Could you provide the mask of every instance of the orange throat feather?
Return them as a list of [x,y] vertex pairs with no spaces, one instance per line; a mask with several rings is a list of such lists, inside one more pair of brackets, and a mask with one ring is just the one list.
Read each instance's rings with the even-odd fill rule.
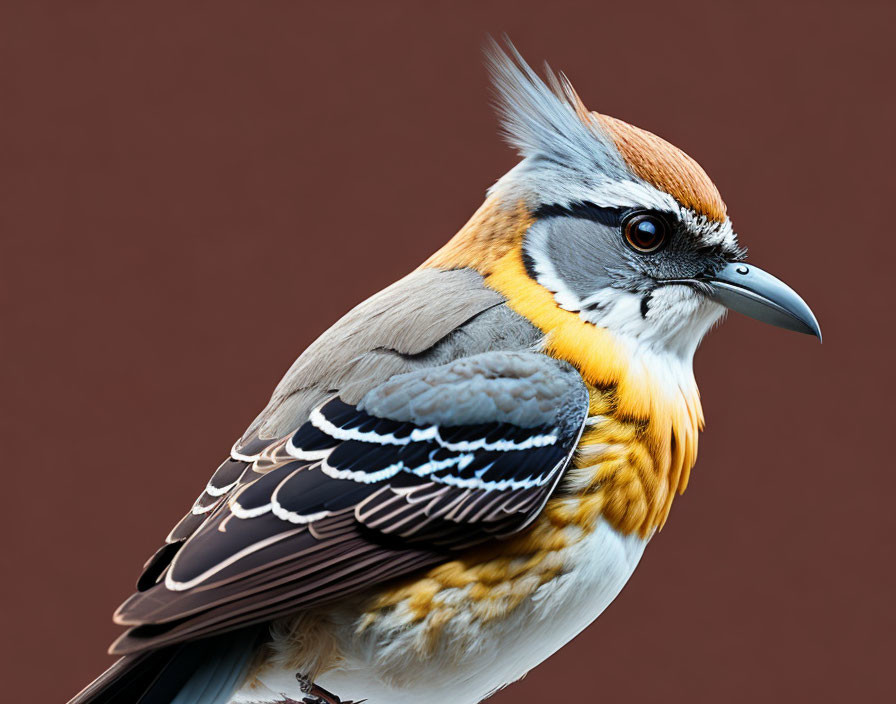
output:
[[665,523],[675,494],[684,492],[697,452],[697,437],[703,426],[702,410],[689,362],[674,371],[650,355],[640,355],[606,329],[583,320],[577,313],[559,308],[552,293],[528,276],[522,261],[522,236],[534,220],[523,205],[508,209],[491,196],[450,242],[423,265],[439,268],[471,267],[483,275],[486,284],[506,297],[508,306],[544,332],[544,352],[577,367],[592,394],[588,423],[580,441],[576,458],[558,493],[545,508],[546,519],[556,526],[575,524],[588,531],[601,516],[624,534],[637,533],[646,538]]

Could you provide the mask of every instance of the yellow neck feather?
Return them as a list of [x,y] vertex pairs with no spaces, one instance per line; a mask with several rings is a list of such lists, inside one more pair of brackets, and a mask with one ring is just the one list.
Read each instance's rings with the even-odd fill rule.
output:
[[[704,423],[698,392],[689,374],[682,387],[661,376],[669,370],[652,368],[650,361],[641,361],[606,329],[587,323],[576,313],[559,308],[552,293],[533,280],[525,270],[522,260],[522,236],[533,220],[522,207],[514,211],[505,210],[488,201],[458,235],[424,265],[442,268],[471,267],[483,274],[486,284],[506,297],[508,306],[545,333],[544,352],[576,366],[592,391],[591,415],[603,417],[583,434],[577,468],[580,475],[592,469],[592,477],[580,476],[575,480],[591,501],[592,508],[625,532],[637,532],[646,536],[665,523],[675,492],[684,492],[697,452],[697,436]],[[594,453],[596,447],[617,447],[615,453]],[[588,522],[579,501],[576,522]],[[625,456],[618,456],[620,442],[625,445]],[[555,507],[565,515],[562,502]]]

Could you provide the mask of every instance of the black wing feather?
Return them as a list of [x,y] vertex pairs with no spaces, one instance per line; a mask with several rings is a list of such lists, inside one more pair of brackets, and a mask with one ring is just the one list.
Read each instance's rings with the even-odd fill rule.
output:
[[375,416],[336,397],[314,410],[308,422],[286,439],[252,442],[220,466],[188,516],[172,531],[171,543],[149,562],[138,592],[120,607],[116,619],[132,628],[113,646],[116,652],[127,653],[212,634],[267,620],[364,589],[378,582],[450,559],[452,552],[521,530],[538,514],[572,457],[587,411],[587,393],[583,387],[573,400],[557,397],[556,422],[549,413],[540,424],[521,425],[507,420],[450,425]]

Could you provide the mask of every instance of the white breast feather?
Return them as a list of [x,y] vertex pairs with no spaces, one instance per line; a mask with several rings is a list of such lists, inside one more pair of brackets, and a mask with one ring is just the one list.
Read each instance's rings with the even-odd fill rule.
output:
[[[480,622],[463,610],[464,595],[460,589],[453,599],[460,612],[443,631],[432,655],[422,660],[413,644],[419,635],[399,608],[388,619],[358,636],[354,633],[357,614],[334,607],[334,617],[344,625],[337,634],[344,658],[339,668],[323,674],[317,683],[346,700],[366,699],[370,704],[475,704],[496,690],[522,677],[586,628],[614,599],[636,568],[647,541],[635,536],[622,536],[601,519],[593,532],[566,550],[564,574],[541,586],[506,618]],[[284,696],[301,701],[294,670],[268,671],[260,677],[268,692],[263,696],[259,688],[241,690],[233,701],[240,704],[283,701]]]

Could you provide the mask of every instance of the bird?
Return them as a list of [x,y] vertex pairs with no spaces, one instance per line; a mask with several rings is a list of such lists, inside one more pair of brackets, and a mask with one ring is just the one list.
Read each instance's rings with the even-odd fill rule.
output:
[[650,540],[666,523],[674,498],[687,488],[704,420],[691,360],[702,338],[731,310],[782,328],[822,337],[815,314],[791,287],[747,261],[719,192],[704,170],[682,150],[646,130],[588,109],[564,73],[533,70],[511,43],[490,40],[485,51],[503,134],[521,160],[488,189],[483,203],[462,228],[418,268],[352,309],[302,352],[186,514],[143,568],[134,592],[114,614],[125,630],[109,649],[121,659],[72,699],[69,704],[334,704],[366,700],[371,704],[474,704],[525,675],[596,620],[629,580]]

